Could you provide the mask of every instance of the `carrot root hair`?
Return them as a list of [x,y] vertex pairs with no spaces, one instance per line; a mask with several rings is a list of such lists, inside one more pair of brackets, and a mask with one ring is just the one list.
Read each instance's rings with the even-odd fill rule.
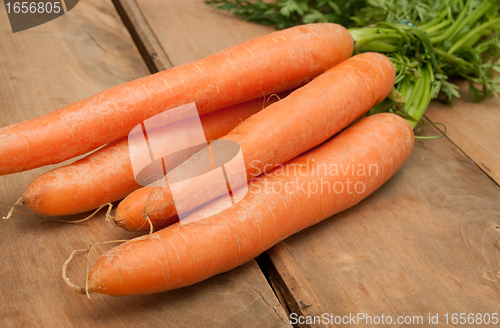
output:
[[76,253],[80,253],[87,252],[90,250],[88,249],[79,249],[73,251],[68,258],[64,263],[62,269],[62,277],[64,281],[74,292],[82,294],[86,294],[86,292],[88,292],[84,287],[80,287],[72,283],[67,274],[67,268],[70,262],[73,258]]
[[265,101],[265,102],[269,102],[273,97],[276,97],[280,102],[282,99],[278,94],[274,93],[270,95],[269,95]]
[[17,206],[23,203],[24,201],[24,196],[21,196],[12,206],[10,209],[10,210],[7,215],[8,216],[3,217],[4,220],[7,220],[12,216],[16,206]]
[[143,216],[147,221],[150,227],[150,230],[148,236],[152,234],[153,232],[153,226],[152,222],[149,217],[145,212],[143,215]]
[[[93,244],[91,243],[88,248],[84,249],[78,249],[73,251],[68,258],[64,263],[62,269],[62,277],[64,281],[68,286],[72,290],[77,293],[81,294],[85,294],[90,300],[90,295],[88,295],[94,291],[88,285],[89,280],[90,258],[90,254],[93,247],[101,244],[116,243],[123,243],[129,240],[112,240],[110,241],[106,241],[100,242]],[[67,268],[69,264],[74,257],[78,253],[84,253],[87,252],[87,259],[86,272],[85,287],[81,287],[72,283],[67,274]]]
[[[150,236],[153,232],[154,228],[151,220],[145,211],[143,211],[142,217],[147,221],[150,227],[149,234]],[[143,225],[144,227],[145,222],[136,230],[139,232]]]
[[113,218],[111,215],[111,211],[113,207],[113,204],[109,203],[107,203],[102,205],[97,209],[89,216],[83,219],[76,221],[67,221],[73,223],[78,223],[83,222],[91,218],[100,211],[103,207],[108,206],[108,209],[105,217],[107,222],[110,222]]
[[[74,221],[60,220],[42,216],[36,215],[19,210],[14,207],[23,204],[24,198],[22,195],[11,208],[7,215],[8,216],[3,217],[4,220],[8,220],[12,216],[14,211],[25,215],[42,219],[50,221],[66,223],[73,224],[80,223],[88,220],[97,214],[103,207],[108,206],[108,209],[106,213],[106,221],[109,222],[114,218],[111,215],[111,211],[114,206],[110,203],[104,204],[97,209],[90,215],[82,219]],[[1,202],[0,204],[4,205],[9,207]]]
[[[64,263],[62,269],[62,277],[64,281],[68,286],[72,290],[77,293],[81,294],[85,294],[90,300],[90,295],[88,295],[94,291],[89,287],[90,255],[91,251],[97,245],[113,243],[124,243],[130,240],[124,239],[120,240],[116,240],[104,241],[93,244],[91,243],[88,248],[84,249],[78,249],[73,251],[68,258]],[[86,276],[85,283],[85,287],[81,287],[76,285],[72,283],[67,274],[67,268],[69,264],[73,258],[77,253],[83,253],[87,252]],[[146,218],[150,226],[150,230],[148,234],[135,240],[140,240],[142,237],[142,240],[147,239],[153,232],[153,226],[151,221],[148,216]],[[110,205],[106,215],[107,221],[113,204],[108,203],[103,205],[95,212],[90,216],[85,219],[88,219],[99,211],[103,206]]]

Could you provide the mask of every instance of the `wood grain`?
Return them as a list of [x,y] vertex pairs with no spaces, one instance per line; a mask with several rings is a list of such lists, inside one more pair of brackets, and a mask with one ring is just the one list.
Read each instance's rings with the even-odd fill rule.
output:
[[454,143],[482,169],[487,174],[500,185],[500,129],[498,125],[500,121],[500,98],[491,97],[482,102],[476,103],[472,102],[468,97],[468,83],[465,81],[459,82],[461,98],[455,101],[455,106],[451,107],[438,102],[432,102],[426,112],[426,116],[430,121],[442,123],[446,126],[448,138]]
[[[9,220],[0,222],[0,274],[2,281],[0,288],[0,322],[2,327],[235,327],[289,326],[284,312],[254,260],[237,269],[194,286],[171,292],[145,296],[114,298],[102,295],[92,295],[90,300],[84,296],[73,293],[63,282],[61,275],[62,264],[73,249],[86,248],[90,243],[104,240],[128,238],[135,236],[105,222],[103,213],[79,226],[37,219],[17,213]],[[120,19],[111,1],[87,0],[79,3],[71,12],[56,20],[29,30],[12,34],[5,11],[0,11],[0,127],[39,116],[110,87],[150,74],[130,36]],[[51,166],[7,176],[0,177],[0,203],[12,205],[32,179],[55,166]],[[81,254],[69,266],[69,276],[80,285],[84,284],[86,257]],[[91,257],[91,263],[105,248],[99,247]],[[1,204],[0,216],[4,216],[9,208]]]

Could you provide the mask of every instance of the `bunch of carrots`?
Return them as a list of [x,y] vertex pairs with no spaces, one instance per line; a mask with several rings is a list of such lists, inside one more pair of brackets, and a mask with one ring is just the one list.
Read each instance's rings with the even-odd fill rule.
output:
[[[353,56],[354,42],[349,32],[341,26],[329,22],[293,27],[253,39],[205,58],[115,87],[36,119],[0,129],[0,174],[5,175],[67,160],[94,150],[98,150],[69,165],[57,168],[35,179],[15,205],[23,204],[37,214],[48,216],[77,214],[99,208],[121,199],[113,219],[118,226],[131,231],[151,231],[146,235],[126,242],[102,255],[89,272],[84,288],[74,285],[66,275],[67,264],[78,251],[73,252],[63,268],[63,278],[72,289],[80,293],[97,292],[115,296],[154,293],[190,285],[239,266],[291,235],[358,203],[387,181],[408,159],[415,144],[411,126],[401,117],[388,112],[358,119],[391,94],[396,78],[396,68],[386,56],[376,53],[364,53]],[[182,152],[168,163],[163,159],[163,166],[173,168],[165,178],[163,187],[140,186],[132,169],[127,136],[132,129],[148,118],[176,107],[195,102],[209,148],[214,149],[218,142],[229,141],[239,144],[245,168],[247,187],[230,189],[231,198],[240,200],[224,210],[222,197],[207,203],[206,194],[222,194],[204,174],[196,174],[204,152]],[[346,166],[354,163],[377,169],[361,175],[349,171],[339,176],[323,168],[333,164]],[[194,184],[183,184],[175,190],[189,197],[189,206],[177,207],[170,187],[186,176],[195,176]],[[330,186],[350,182],[365,186],[356,192],[338,191]],[[304,185],[317,184],[316,192],[304,191]],[[177,219],[191,211],[186,221]],[[57,149],[45,146],[55,143],[61,146]],[[172,128],[167,134],[183,133]]]

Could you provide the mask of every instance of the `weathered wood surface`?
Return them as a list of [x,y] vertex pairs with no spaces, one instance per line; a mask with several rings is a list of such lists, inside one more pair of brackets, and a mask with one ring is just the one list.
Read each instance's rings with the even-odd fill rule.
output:
[[[187,63],[204,57],[254,37],[269,33],[274,30],[272,27],[253,24],[237,20],[231,15],[211,8],[204,4],[203,0],[185,0],[181,1],[173,0],[140,0],[136,2],[150,29],[154,34],[171,62],[175,66]],[[128,7],[133,8],[135,0],[116,0]],[[145,30],[146,28],[141,24],[138,29]],[[133,15],[138,16],[137,11],[133,10]]]
[[[374,316],[383,314],[393,316],[394,321],[399,316],[421,316],[427,321],[429,314],[440,314],[440,326],[445,327],[444,314],[458,312],[474,313],[499,312],[500,268],[496,251],[500,240],[500,189],[484,172],[498,182],[498,130],[495,124],[499,115],[498,100],[490,99],[480,105],[458,100],[453,110],[433,103],[428,113],[431,120],[446,123],[449,139],[418,141],[411,159],[386,185],[355,207],[287,239],[262,257],[261,265],[267,268],[272,284],[287,310],[305,315],[324,311],[339,316],[362,313]],[[207,8],[201,0],[173,1],[142,0],[137,3],[147,22],[167,55],[175,65],[198,59],[247,39],[267,33],[273,29],[238,21],[230,15]],[[427,134],[440,134],[437,129],[427,127]],[[467,156],[471,157],[481,168],[483,172]]]
[[500,185],[500,128],[498,122],[500,122],[500,98],[491,97],[482,102],[478,103],[472,102],[468,96],[468,83],[464,81],[460,84],[460,90],[461,98],[455,101],[455,106],[452,107],[433,101],[426,112],[426,116],[433,122],[439,122],[446,126],[448,138],[454,143],[469,157],[487,174]]
[[[288,326],[285,314],[262,273],[254,260],[229,273],[217,276],[205,282],[181,290],[153,295],[118,298],[92,294],[90,299],[72,292],[61,280],[61,266],[73,249],[88,247],[90,243],[104,240],[128,238],[134,236],[105,222],[103,213],[78,226],[41,220],[16,213],[9,221],[0,221],[0,327],[239,327]],[[71,12],[51,22],[29,30],[12,34],[5,10],[0,11],[0,127],[39,116],[110,87],[150,74],[111,1],[86,0],[80,2]],[[0,177],[0,203],[12,205],[32,179],[52,168],[46,167],[22,173]],[[86,265],[85,256],[81,255],[69,266],[69,274],[77,284],[83,285]],[[0,216],[5,216],[9,209],[1,205]],[[99,248],[92,258],[96,258]]]
[[[300,314],[305,317],[311,317],[320,316],[327,311],[321,301],[309,284],[308,280],[300,270],[291,256],[286,247],[284,242],[280,242],[269,250],[259,258],[261,267],[265,270],[276,293],[279,297],[280,301],[287,310],[288,317],[291,313]],[[295,326],[302,327],[309,327],[309,323],[302,323],[298,322]]]

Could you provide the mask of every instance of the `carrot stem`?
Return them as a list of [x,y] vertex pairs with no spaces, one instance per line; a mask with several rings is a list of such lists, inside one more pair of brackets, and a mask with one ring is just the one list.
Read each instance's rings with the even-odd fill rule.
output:
[[448,54],[450,55],[452,54],[468,41],[478,35],[482,33],[482,31],[488,28],[493,25],[500,23],[500,16],[499,18],[492,20],[481,25],[475,28],[469,32],[457,42],[448,50]]

